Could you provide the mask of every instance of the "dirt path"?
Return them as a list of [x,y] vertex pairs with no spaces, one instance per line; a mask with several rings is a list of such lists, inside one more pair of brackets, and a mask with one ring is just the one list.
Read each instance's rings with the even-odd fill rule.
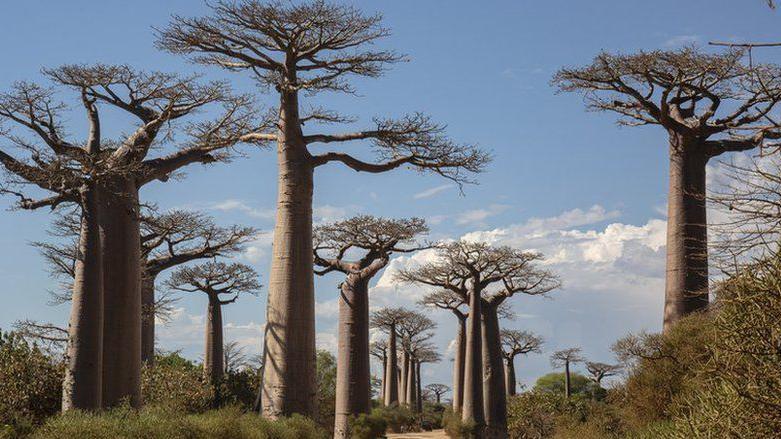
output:
[[430,432],[408,433],[389,434],[387,439],[447,439],[447,436],[444,432],[444,430],[435,430]]

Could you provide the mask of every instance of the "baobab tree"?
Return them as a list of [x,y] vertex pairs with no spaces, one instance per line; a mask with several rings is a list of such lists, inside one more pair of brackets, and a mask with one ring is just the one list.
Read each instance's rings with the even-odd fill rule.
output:
[[591,65],[581,68],[564,68],[554,76],[553,82],[562,91],[579,91],[584,93],[591,109],[619,113],[622,126],[659,125],[667,132],[669,147],[669,176],[666,285],[664,321],[664,331],[683,316],[704,309],[708,304],[708,276],[706,194],[706,165],[710,159],[729,152],[746,151],[763,145],[766,140],[779,137],[778,126],[771,118],[771,113],[781,99],[781,69],[775,65],[743,63],[744,50],[732,49],[720,54],[706,54],[692,47],[677,50],[641,52],[629,55],[599,54]]
[[314,264],[323,269],[314,271],[321,276],[336,271],[345,275],[345,279],[340,285],[339,308],[337,376],[335,410],[335,438],[349,437],[349,419],[371,410],[369,334],[369,284],[372,278],[388,264],[393,253],[406,253],[418,250],[420,246],[414,242],[418,236],[429,231],[424,221],[418,218],[395,220],[362,215],[347,220],[321,225],[314,229]]
[[431,364],[440,362],[442,358],[440,354],[432,346],[426,346],[416,350],[413,357],[416,370],[415,376],[416,378],[416,388],[415,397],[416,395],[415,410],[418,413],[422,413],[423,409],[423,400],[422,377],[421,369],[423,364]]
[[385,368],[386,375],[383,380],[384,384],[383,393],[383,402],[385,406],[399,405],[399,383],[398,362],[397,350],[398,326],[408,315],[409,311],[400,307],[393,308],[384,308],[371,313],[370,326],[378,329],[388,335],[387,356],[387,362]]
[[[134,406],[140,404],[140,286],[138,255],[137,210],[137,188],[154,180],[165,180],[176,170],[190,163],[204,163],[228,159],[227,149],[236,142],[235,130],[251,120],[246,99],[232,98],[222,84],[198,84],[194,78],[157,73],[137,72],[126,66],[67,66],[43,71],[52,87],[21,81],[0,97],[0,119],[6,124],[1,132],[24,155],[15,157],[5,152],[0,155],[0,161],[11,176],[3,192],[19,196],[19,207],[28,209],[74,203],[79,209],[81,221],[77,263],[74,268],[73,301],[71,308],[70,341],[63,405],[65,409],[113,405],[126,396]],[[225,104],[229,110],[215,122],[193,120],[190,128],[181,130],[187,139],[171,154],[152,159],[147,158],[152,143],[167,138],[180,119],[209,104]],[[69,139],[62,125],[70,109],[56,98],[56,88],[72,89],[79,98],[89,127],[86,141]],[[131,115],[142,122],[120,139],[108,139],[102,136],[101,114],[111,110]],[[35,185],[52,195],[36,200],[15,189],[20,185]]]
[[614,376],[620,372],[622,368],[620,365],[615,365],[597,362],[585,361],[586,369],[590,375],[590,379],[596,383],[597,385],[601,387],[601,383],[603,379],[612,376]]
[[[486,153],[470,145],[458,145],[445,135],[443,126],[418,113],[395,119],[376,118],[370,130],[341,134],[303,133],[303,124],[345,123],[353,121],[337,113],[317,108],[305,113],[301,108],[299,93],[354,92],[349,80],[350,76],[379,77],[389,65],[406,59],[395,52],[371,49],[370,44],[388,35],[389,31],[381,26],[381,15],[366,15],[354,7],[317,0],[295,3],[266,3],[254,0],[215,2],[210,16],[196,18],[174,17],[168,27],[158,31],[158,46],[172,53],[185,55],[202,64],[218,66],[232,72],[249,72],[258,83],[276,92],[279,102],[276,132],[258,132],[257,137],[276,142],[279,171],[277,217],[274,234],[265,341],[265,354],[274,359],[264,371],[263,413],[273,417],[295,413],[313,415],[315,397],[314,368],[315,348],[312,242],[312,207],[313,177],[315,169],[331,163],[341,163],[358,172],[382,173],[402,166],[438,174],[460,184],[469,181],[467,174],[481,171],[490,158]],[[310,145],[343,143],[362,140],[371,141],[378,160],[368,161],[338,150],[314,154]]]
[[379,380],[380,384],[379,393],[379,401],[383,402],[387,375],[388,347],[388,342],[384,338],[370,343],[369,350],[370,355],[380,361],[382,369],[382,374]]
[[449,392],[451,390],[449,386],[444,384],[432,383],[426,386],[426,390],[434,396],[436,404],[441,404],[441,400],[442,396]]
[[551,356],[550,359],[552,367],[564,367],[565,371],[565,396],[569,399],[571,395],[570,366],[573,364],[583,362],[584,358],[581,354],[582,352],[580,348],[570,348],[554,352]]
[[468,313],[461,308],[466,305],[464,298],[460,294],[450,290],[442,290],[433,291],[427,295],[418,303],[423,306],[434,307],[441,309],[450,311],[458,320],[458,328],[455,340],[455,352],[453,360],[453,371],[452,406],[454,413],[461,413],[463,397],[464,369],[466,350],[466,324]]
[[437,327],[436,323],[423,314],[412,310],[407,310],[406,317],[395,326],[400,340],[402,359],[401,358],[400,403],[408,406],[415,410],[417,398],[417,354],[433,349],[428,342],[434,335],[432,331]]
[[500,334],[501,340],[502,352],[505,362],[505,384],[507,396],[512,396],[516,394],[517,387],[514,360],[517,355],[524,355],[533,352],[540,353],[543,342],[542,338],[528,331],[512,330],[503,329]]
[[[261,286],[258,281],[258,276],[254,269],[242,263],[208,262],[193,266],[183,266],[174,271],[164,285],[172,290],[184,292],[199,292],[207,295],[208,303],[205,333],[204,374],[218,391],[223,378],[226,363],[223,336],[222,307],[235,302],[241,294],[258,294]],[[219,404],[219,391],[214,403]],[[229,298],[222,298],[226,296],[233,296]]]

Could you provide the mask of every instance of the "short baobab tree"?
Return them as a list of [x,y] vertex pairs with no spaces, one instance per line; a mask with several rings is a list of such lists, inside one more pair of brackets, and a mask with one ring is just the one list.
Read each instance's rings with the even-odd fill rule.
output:
[[552,367],[563,367],[565,371],[565,396],[570,399],[571,393],[570,366],[584,361],[581,348],[570,348],[554,352],[551,356],[550,359]]
[[561,69],[552,79],[561,91],[579,91],[585,94],[590,108],[618,113],[622,125],[659,125],[667,132],[669,146],[669,176],[666,283],[664,322],[665,330],[684,315],[704,309],[708,304],[708,278],[706,194],[706,165],[710,159],[731,152],[749,150],[763,145],[766,140],[779,137],[778,124],[770,119],[781,98],[781,68],[776,65],[744,63],[744,50],[733,49],[717,54],[707,54],[695,48],[689,47],[677,50],[641,52],[629,55],[599,54],[589,67]]
[[383,308],[373,312],[370,317],[370,326],[379,330],[388,335],[387,352],[387,362],[385,368],[385,372],[383,392],[383,405],[388,406],[399,405],[399,391],[398,354],[398,326],[409,316],[409,311],[404,308],[398,307],[392,308]]
[[435,322],[423,314],[416,311],[408,310],[406,316],[396,327],[400,341],[401,349],[401,357],[400,366],[401,370],[400,387],[400,404],[406,405],[415,410],[417,398],[417,355],[421,352],[432,349],[428,342],[433,336],[433,331],[437,326]]
[[416,382],[415,399],[415,413],[422,413],[423,409],[423,401],[422,376],[421,368],[423,364],[429,364],[438,363],[442,360],[442,356],[431,346],[423,346],[415,351],[412,356],[415,367],[415,378]]
[[[381,25],[381,15],[367,15],[352,6],[313,0],[297,3],[265,2],[246,0],[237,2],[218,2],[211,6],[212,15],[198,18],[174,17],[168,27],[158,32],[158,46],[172,53],[190,56],[197,62],[220,67],[232,72],[248,72],[259,83],[276,92],[279,100],[277,130],[257,133],[257,137],[277,142],[279,172],[277,220],[275,225],[265,341],[267,354],[274,359],[264,371],[263,413],[272,417],[296,413],[313,415],[315,397],[314,368],[315,346],[312,241],[312,200],[314,171],[327,165],[340,163],[358,172],[379,173],[405,167],[431,172],[461,183],[468,182],[467,174],[481,171],[490,158],[486,153],[470,145],[459,145],[445,136],[444,127],[422,114],[414,114],[395,119],[378,118],[369,130],[349,133],[303,133],[304,125],[351,122],[350,118],[320,108],[307,112],[301,108],[300,95],[324,92],[353,92],[349,77],[379,77],[388,65],[405,59],[395,52],[373,49],[371,44],[387,36],[390,32]],[[368,161],[339,150],[315,153],[309,147],[318,144],[334,145],[361,140],[372,142],[377,161]]]
[[426,390],[431,393],[434,397],[436,404],[441,404],[441,398],[451,390],[451,388],[444,384],[433,383],[426,386]]
[[225,355],[223,337],[222,307],[236,301],[240,295],[246,293],[257,295],[261,287],[258,281],[258,276],[254,269],[241,263],[209,262],[198,265],[179,267],[164,284],[171,290],[183,292],[199,292],[207,295],[208,301],[205,336],[204,373],[212,385],[218,388],[223,379],[225,363]]
[[[500,341],[499,314],[507,299],[519,293],[531,295],[546,294],[559,286],[559,281],[554,274],[537,266],[543,256],[534,252],[526,252],[506,247],[495,247],[484,243],[457,241],[439,246],[437,260],[416,267],[400,270],[397,275],[398,280],[446,289],[460,296],[469,305],[469,317],[467,321],[467,338],[462,419],[475,421],[478,431],[482,431],[483,421],[488,429],[487,434],[492,437],[507,437],[507,412],[503,362]],[[493,291],[488,288],[493,285],[501,288]]]
[[376,340],[370,343],[369,350],[370,355],[376,358],[381,363],[382,371],[381,377],[379,379],[379,401],[384,401],[384,397],[385,381],[387,377],[388,346],[387,339],[379,339],[381,340]]
[[598,362],[585,361],[586,369],[590,376],[590,379],[600,386],[603,379],[609,377],[617,375],[622,369],[621,365],[616,365]]
[[523,355],[534,352],[539,353],[544,342],[542,338],[528,331],[510,330],[505,329],[500,332],[502,352],[505,362],[505,384],[507,395],[512,396],[516,394],[516,388],[515,357],[519,355]]
[[372,278],[388,264],[392,254],[414,252],[422,247],[415,242],[419,235],[427,233],[428,229],[423,220],[418,218],[404,219],[388,219],[362,215],[342,221],[317,226],[314,230],[314,264],[320,268],[315,274],[324,275],[331,272],[340,272],[346,277],[340,285],[339,306],[337,377],[335,409],[335,437],[349,437],[349,418],[371,411],[369,333],[369,284]]

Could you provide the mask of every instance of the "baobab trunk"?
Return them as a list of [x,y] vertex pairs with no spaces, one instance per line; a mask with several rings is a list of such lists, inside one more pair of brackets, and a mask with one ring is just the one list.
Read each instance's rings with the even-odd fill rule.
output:
[[514,364],[514,358],[506,358],[505,367],[505,384],[507,395],[508,397],[516,395],[516,389],[517,385]]
[[482,438],[484,430],[483,398],[482,383],[482,342],[481,319],[481,300],[479,291],[472,291],[469,295],[469,316],[466,323],[466,348],[464,374],[464,390],[462,410],[462,420],[475,422],[475,432],[474,437]]
[[399,394],[399,400],[400,404],[404,405],[408,404],[407,394],[408,390],[409,370],[409,354],[404,350],[402,350],[401,357],[401,366],[400,364],[401,372],[399,386],[400,389]]
[[688,314],[705,309],[708,304],[707,212],[705,199],[706,181],[706,166],[708,159],[701,146],[671,134],[670,155],[667,237],[667,257],[664,326],[664,331],[668,331],[675,322]]
[[209,294],[209,298],[205,336],[204,373],[217,392],[215,394],[215,406],[220,403],[219,386],[222,380],[224,373],[223,338],[223,329],[221,308],[221,304],[217,294]]
[[75,263],[75,271],[69,328],[69,336],[67,354],[67,365],[63,386],[62,411],[73,409],[92,410],[101,408],[102,384],[103,304],[103,281],[99,216],[100,206],[98,190],[93,187],[86,187],[81,190],[82,217],[81,221],[78,252]]
[[415,411],[416,407],[416,397],[415,393],[416,389],[416,368],[415,364],[416,360],[412,355],[408,354],[407,357],[407,363],[406,386],[405,391],[406,395],[404,399],[404,403],[408,405],[413,412]]
[[570,367],[569,361],[565,361],[565,394],[566,398],[570,398],[571,394],[571,387],[570,374],[569,365]]
[[380,385],[379,394],[379,401],[384,404],[384,394],[386,386],[386,382],[388,378],[387,375],[387,371],[388,367],[387,362],[388,360],[387,353],[382,356],[382,377]]
[[310,416],[315,415],[316,397],[315,368],[316,363],[313,276],[312,220],[313,169],[300,128],[297,93],[284,91],[281,95],[279,121],[278,160],[279,172],[277,214],[274,232],[272,262],[270,274],[265,338],[262,406],[264,415],[273,418],[295,414]]
[[456,348],[454,361],[453,380],[453,413],[461,414],[463,398],[464,368],[466,350],[466,319],[463,315],[459,315],[459,326],[456,341]]
[[422,381],[421,372],[421,363],[416,361],[416,384],[417,382],[415,396],[416,394],[416,402],[417,412],[420,413],[422,412],[422,398],[423,400],[422,391],[422,386],[421,379]]
[[490,304],[484,304],[482,310],[482,318],[483,386],[483,397],[486,426],[486,437],[502,439],[508,437],[507,426],[507,409],[504,366],[502,356],[499,324],[496,305]]
[[100,195],[102,204],[101,221],[103,234],[102,247],[104,290],[102,406],[113,407],[127,400],[133,408],[141,405],[140,385],[141,351],[140,238],[138,192],[135,184],[130,178],[114,178],[105,185]]
[[341,287],[341,296],[339,302],[339,316],[338,353],[335,404],[335,421],[334,438],[350,438],[349,418],[364,413],[369,413],[371,408],[369,334],[369,318],[368,281],[355,275],[350,275]]
[[155,275],[148,273],[142,273],[141,293],[142,311],[141,344],[142,345],[141,358],[142,362],[150,366],[154,365],[155,335]]
[[383,392],[384,402],[384,406],[390,406],[398,403],[398,384],[396,338],[395,325],[392,325],[390,329],[388,348],[385,387]]

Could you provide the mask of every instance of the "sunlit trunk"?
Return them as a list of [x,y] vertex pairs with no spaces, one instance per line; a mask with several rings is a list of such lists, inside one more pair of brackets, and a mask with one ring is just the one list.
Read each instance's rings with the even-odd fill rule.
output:
[[224,353],[223,332],[222,313],[221,304],[217,294],[210,294],[207,312],[207,321],[205,333],[204,374],[215,389],[215,406],[221,403],[220,387],[224,374]]
[[459,326],[456,341],[456,349],[454,358],[453,383],[453,413],[461,414],[463,398],[464,367],[466,352],[466,318],[459,316]]
[[482,341],[481,318],[481,302],[480,293],[474,291],[469,294],[469,316],[466,323],[466,347],[464,381],[464,393],[462,409],[462,421],[472,420],[476,425],[475,429],[476,437],[483,438],[484,422],[482,380]]
[[388,348],[388,362],[386,372],[385,388],[383,394],[385,406],[395,405],[399,403],[398,396],[398,390],[397,355],[396,337],[395,326],[391,326],[390,330]]
[[496,438],[500,439],[507,438],[507,409],[504,366],[502,357],[500,331],[496,305],[490,304],[483,304],[482,312],[483,318],[482,334],[483,338],[482,346],[483,358],[483,397],[486,426],[486,436],[490,438]]
[[505,384],[507,395],[508,397],[516,395],[516,389],[517,385],[516,378],[514,363],[514,359],[512,358],[506,358],[505,365]]

